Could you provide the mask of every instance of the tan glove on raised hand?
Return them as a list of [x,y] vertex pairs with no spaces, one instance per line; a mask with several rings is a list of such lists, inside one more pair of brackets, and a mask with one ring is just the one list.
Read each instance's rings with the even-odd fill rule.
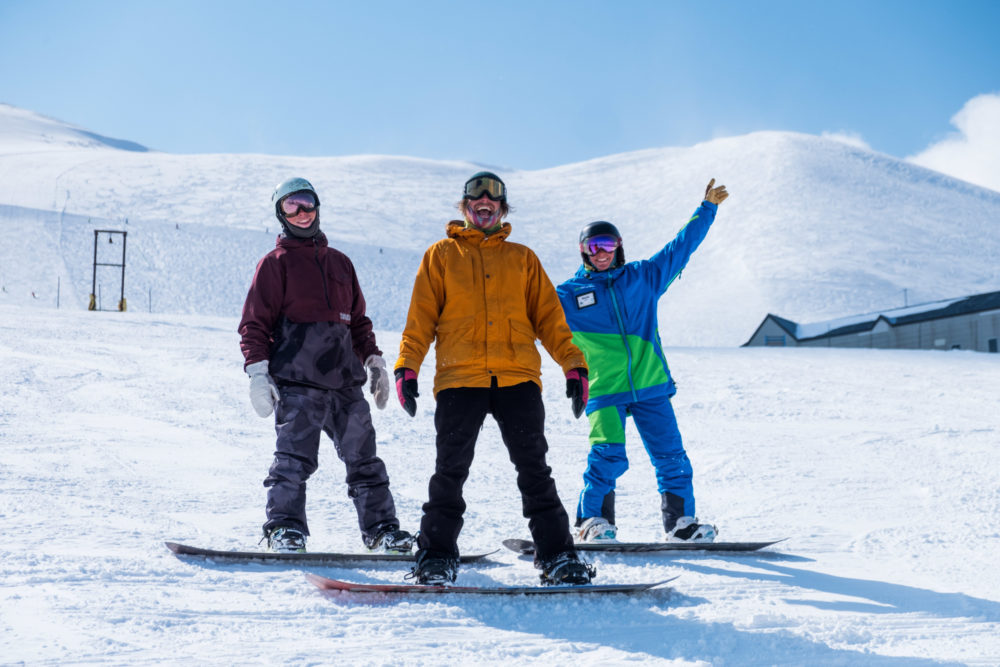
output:
[[716,179],[712,178],[706,188],[704,199],[709,202],[718,205],[729,196],[725,185],[721,185],[717,187],[713,187]]

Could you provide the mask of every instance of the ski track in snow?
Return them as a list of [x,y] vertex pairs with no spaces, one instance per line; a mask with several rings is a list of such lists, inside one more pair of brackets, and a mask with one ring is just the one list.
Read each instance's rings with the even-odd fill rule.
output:
[[[790,538],[762,553],[743,555],[593,555],[600,583],[651,581],[681,575],[669,589],[632,596],[491,599],[461,596],[437,599],[347,594],[326,598],[293,567],[226,565],[176,558],[163,545],[164,539],[223,549],[253,549],[263,520],[264,478],[273,448],[273,421],[257,418],[249,403],[234,318],[73,311],[0,305],[0,447],[1,518],[8,531],[0,552],[0,648],[3,664],[181,663],[408,664],[510,663],[544,664],[1000,664],[1000,585],[997,568],[1000,467],[996,455],[1000,357],[966,352],[674,348],[666,350],[680,388],[674,404],[695,470],[700,517],[719,524],[721,540]],[[486,422],[465,494],[469,506],[459,546],[466,552],[491,551],[506,537],[527,537],[513,472],[494,423]],[[373,415],[403,526],[415,530],[434,461],[430,358],[424,363],[417,417],[411,420],[395,403]],[[327,441],[309,488],[311,550],[352,551],[362,548],[341,465]],[[572,419],[558,368],[547,359],[543,373],[551,463],[563,501],[572,514],[586,453],[586,423]],[[631,468],[620,481],[617,506],[622,539],[639,541],[659,538],[659,504],[651,468],[632,425],[628,428]],[[530,560],[501,549],[482,564],[462,567],[458,584],[531,585],[538,579]],[[323,576],[374,582],[399,582],[408,566],[390,563],[351,568],[313,568]],[[400,334],[377,332],[391,364]]]

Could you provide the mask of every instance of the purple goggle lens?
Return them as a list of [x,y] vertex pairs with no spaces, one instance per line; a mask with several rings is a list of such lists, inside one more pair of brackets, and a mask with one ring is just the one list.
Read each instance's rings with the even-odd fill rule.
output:
[[316,210],[317,204],[315,196],[309,192],[296,192],[286,197],[282,200],[280,205],[282,211],[286,217],[294,217],[301,213],[311,213]]
[[598,251],[613,252],[620,246],[620,239],[614,236],[608,235],[598,235],[587,239],[582,245],[582,250],[589,255],[595,255]]

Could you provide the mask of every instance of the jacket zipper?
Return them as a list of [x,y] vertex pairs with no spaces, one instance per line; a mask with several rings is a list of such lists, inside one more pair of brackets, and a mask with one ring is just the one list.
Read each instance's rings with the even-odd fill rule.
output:
[[482,278],[484,323],[485,323],[484,362],[487,372],[493,379],[498,376],[492,372],[490,368],[489,342],[490,336],[489,304],[488,299],[489,290],[487,289],[485,260],[482,245],[488,237],[485,237],[475,246],[480,256],[480,262]]
[[632,395],[633,401],[638,402],[637,393],[635,389],[632,373],[632,353],[628,341],[626,331],[619,307],[617,298],[613,283],[613,276],[609,274],[607,278],[607,287],[611,298],[619,329],[627,355],[628,362],[627,369],[627,375]]
[[313,237],[314,251],[314,259],[320,271],[321,275],[325,299],[328,307],[332,312],[333,308],[330,299],[328,288],[328,279],[318,255],[319,245],[318,241]]

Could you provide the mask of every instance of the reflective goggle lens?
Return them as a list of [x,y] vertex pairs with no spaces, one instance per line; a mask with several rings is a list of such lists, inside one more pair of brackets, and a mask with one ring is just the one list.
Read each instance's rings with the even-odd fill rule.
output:
[[496,202],[505,199],[506,195],[506,189],[504,184],[500,181],[486,177],[470,180],[465,186],[465,198],[477,199],[485,195]]
[[300,213],[310,213],[316,210],[317,204],[315,196],[309,192],[296,192],[288,196],[281,201],[281,207],[282,211],[286,217],[294,217]]
[[600,251],[609,252],[613,252],[620,246],[620,239],[611,235],[600,235],[586,239],[583,245],[585,250],[589,255],[593,255]]

